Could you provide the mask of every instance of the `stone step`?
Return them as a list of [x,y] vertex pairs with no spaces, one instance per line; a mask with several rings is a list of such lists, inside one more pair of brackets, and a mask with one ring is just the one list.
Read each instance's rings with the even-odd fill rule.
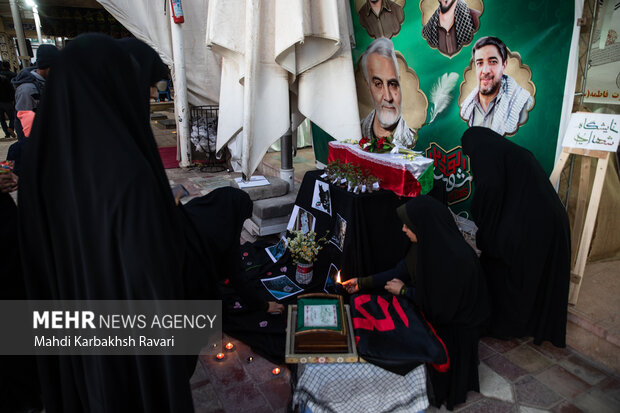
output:
[[167,115],[161,112],[155,112],[151,114],[151,120],[161,120],[169,118],[167,116]]
[[154,122],[157,127],[163,129],[176,129],[176,123],[174,119],[165,119],[161,120],[158,120]]
[[242,228],[241,237],[241,244],[245,244],[243,243],[248,242],[252,243],[257,241],[258,237],[258,236],[250,234],[245,228]]
[[294,206],[297,194],[296,192],[291,192],[286,195],[254,201],[253,212],[253,216],[257,219],[265,220],[266,219],[275,218],[285,216],[290,216]]
[[[255,187],[243,188],[244,191],[248,193],[252,201],[260,200],[278,197],[285,195],[289,192],[288,183],[280,178],[274,177],[265,177],[270,184],[270,185],[259,186]],[[238,188],[240,186],[235,182],[233,180],[232,186]]]
[[286,214],[285,216],[267,219],[261,219],[254,216],[250,219],[245,220],[243,227],[251,236],[266,236],[281,233],[285,231],[290,217]]

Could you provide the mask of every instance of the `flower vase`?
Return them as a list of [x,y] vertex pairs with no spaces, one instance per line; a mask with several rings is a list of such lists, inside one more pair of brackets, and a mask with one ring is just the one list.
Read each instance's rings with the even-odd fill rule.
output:
[[307,263],[298,263],[296,269],[296,281],[301,284],[307,285],[312,281],[313,273],[313,263],[305,264]]

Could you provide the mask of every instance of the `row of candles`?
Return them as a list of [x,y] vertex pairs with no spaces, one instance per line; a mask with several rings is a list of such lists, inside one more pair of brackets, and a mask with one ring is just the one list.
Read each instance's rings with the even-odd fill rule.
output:
[[[227,342],[224,347],[226,351],[226,352],[230,352],[234,351],[235,347],[235,345],[231,342]],[[223,361],[226,357],[224,352],[220,352],[215,355],[217,361]],[[274,367],[271,372],[275,376],[279,375],[281,371],[281,369],[277,367]],[[254,361],[253,356],[249,356],[247,360],[249,364],[250,363]]]

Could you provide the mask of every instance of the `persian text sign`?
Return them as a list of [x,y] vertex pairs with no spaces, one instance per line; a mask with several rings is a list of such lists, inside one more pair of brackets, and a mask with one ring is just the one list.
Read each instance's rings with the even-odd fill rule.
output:
[[566,147],[615,152],[617,150],[620,139],[620,115],[587,113],[583,112],[572,113],[563,142],[562,146]]
[[448,204],[451,205],[467,199],[471,193],[471,182],[472,178],[469,172],[469,160],[463,152],[460,146],[455,147],[448,151],[444,150],[438,143],[432,142],[426,152],[426,156],[434,161],[434,180],[443,182],[448,196]]

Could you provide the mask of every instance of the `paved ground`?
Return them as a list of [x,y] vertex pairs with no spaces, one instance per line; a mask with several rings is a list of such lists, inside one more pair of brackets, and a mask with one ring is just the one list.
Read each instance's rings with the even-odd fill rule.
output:
[[[457,412],[494,412],[533,413],[546,411],[568,413],[578,412],[607,413],[620,412],[620,378],[603,367],[585,359],[572,349],[558,349],[548,344],[536,346],[529,341],[483,339],[479,346],[481,394],[470,392],[466,403],[455,408]],[[291,399],[291,374],[284,365],[277,366],[256,355],[244,343],[226,338],[235,344],[235,351],[227,354],[223,361],[216,361],[215,357],[201,357],[191,382],[196,413],[232,412],[286,412]],[[281,369],[279,376],[274,376],[272,370],[275,366]],[[428,412],[447,411],[429,407]],[[247,361],[251,355],[254,361]]]

